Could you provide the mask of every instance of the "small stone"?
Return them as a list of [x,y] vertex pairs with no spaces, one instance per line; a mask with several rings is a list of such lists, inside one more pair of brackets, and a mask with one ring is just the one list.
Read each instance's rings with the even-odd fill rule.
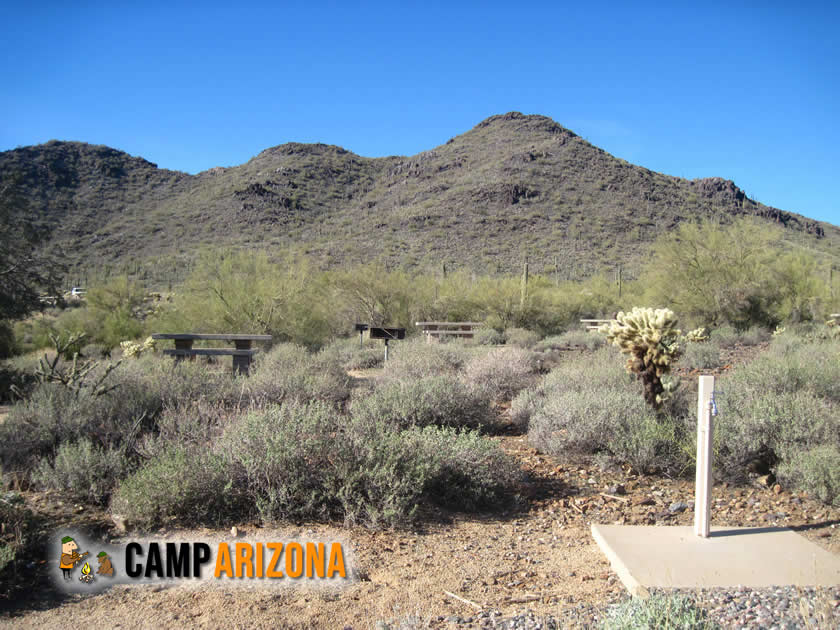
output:
[[684,502],[675,502],[670,504],[669,508],[669,512],[673,514],[681,513],[690,507]]
[[767,474],[757,478],[756,481],[760,486],[767,487],[771,487],[774,481],[775,481],[775,477],[771,474]]
[[773,486],[773,490],[774,494],[778,494],[777,495],[781,493],[782,489],[780,484],[776,484]]
[[633,498],[633,504],[643,506],[650,505],[654,505],[655,501],[653,498],[644,496],[637,496]]
[[230,531],[232,537],[236,538],[237,536],[238,538],[238,528],[235,526],[233,526]]
[[626,495],[626,490],[624,484],[616,484],[608,487],[607,489],[607,493],[619,496]]

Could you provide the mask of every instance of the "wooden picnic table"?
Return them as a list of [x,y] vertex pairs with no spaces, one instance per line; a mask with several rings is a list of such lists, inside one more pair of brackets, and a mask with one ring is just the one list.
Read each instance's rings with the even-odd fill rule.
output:
[[[246,334],[233,333],[229,334],[163,333],[154,333],[152,339],[174,339],[175,349],[167,349],[163,351],[164,354],[174,356],[176,361],[182,360],[185,356],[190,360],[194,360],[196,356],[208,356],[231,355],[233,373],[248,374],[252,358],[256,351],[252,346],[253,341],[268,341],[272,340],[272,335]],[[195,340],[214,340],[233,341],[235,348],[192,348]]]
[[475,329],[484,326],[484,322],[416,322],[415,326],[420,327],[425,335],[428,343],[434,338],[438,338],[441,336],[457,336],[469,339],[473,338]]

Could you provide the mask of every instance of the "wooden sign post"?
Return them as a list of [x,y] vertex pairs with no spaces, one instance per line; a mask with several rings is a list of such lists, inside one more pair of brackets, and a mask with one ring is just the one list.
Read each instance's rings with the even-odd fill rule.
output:
[[714,385],[714,376],[703,375],[699,377],[696,476],[694,525],[695,534],[702,537],[709,537],[710,531],[710,519],[712,476],[713,438],[713,426],[712,413]]

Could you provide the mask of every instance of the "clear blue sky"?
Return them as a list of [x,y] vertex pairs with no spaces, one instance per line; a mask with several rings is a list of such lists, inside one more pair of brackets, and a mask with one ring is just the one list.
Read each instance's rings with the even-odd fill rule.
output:
[[512,111],[549,116],[612,154],[650,169],[689,178],[717,176],[733,179],[752,199],[839,225],[840,67],[840,4],[833,2],[699,2],[695,8],[668,8],[664,2],[361,2],[187,3],[171,2],[4,2],[1,52],[0,151],[57,139],[110,145],[168,168],[191,172],[243,163],[265,148],[290,141],[334,143],[363,156],[409,155],[435,147],[491,115]]

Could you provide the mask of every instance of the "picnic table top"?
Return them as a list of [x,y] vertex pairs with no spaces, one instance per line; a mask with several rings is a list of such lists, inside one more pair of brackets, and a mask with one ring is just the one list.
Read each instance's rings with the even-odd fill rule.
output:
[[431,325],[442,326],[483,326],[485,322],[416,322],[414,326],[426,326]]
[[153,339],[195,340],[226,340],[235,341],[240,340],[269,341],[272,339],[272,335],[250,334],[203,334],[181,333],[156,333],[151,335]]

